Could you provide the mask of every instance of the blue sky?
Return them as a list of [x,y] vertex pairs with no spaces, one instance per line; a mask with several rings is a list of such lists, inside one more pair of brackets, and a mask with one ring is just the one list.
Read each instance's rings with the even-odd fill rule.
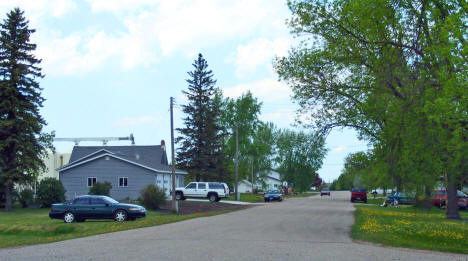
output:
[[[37,30],[31,40],[39,46],[35,55],[43,60],[41,66],[46,77],[40,81],[45,101],[42,114],[48,123],[46,131],[56,131],[56,137],[78,137],[127,136],[132,132],[138,145],[159,144],[162,139],[170,142],[169,97],[175,97],[176,103],[181,105],[186,101],[181,92],[186,88],[187,71],[192,70],[192,63],[198,53],[202,52],[213,72],[218,86],[222,89],[225,96],[234,98],[249,90],[263,102],[261,120],[274,122],[280,128],[292,128],[297,107],[290,99],[291,89],[284,83],[280,82],[272,67],[272,61],[275,56],[284,56],[295,41],[285,23],[290,14],[285,2],[280,0],[184,0],[86,0],[82,1],[60,0],[9,0],[0,2],[0,14],[3,21],[7,12],[15,7],[21,7],[30,22],[30,27]],[[328,182],[338,177],[343,166],[343,159],[348,153],[367,149],[366,143],[357,139],[353,131],[346,129],[342,131],[333,131],[327,139],[329,152],[319,175]],[[55,142],[56,149],[64,152],[72,149],[73,143]],[[183,115],[177,107],[175,113],[175,127],[180,127]],[[123,145],[129,142],[113,142],[108,145]],[[84,145],[96,145],[96,143],[80,143]]]

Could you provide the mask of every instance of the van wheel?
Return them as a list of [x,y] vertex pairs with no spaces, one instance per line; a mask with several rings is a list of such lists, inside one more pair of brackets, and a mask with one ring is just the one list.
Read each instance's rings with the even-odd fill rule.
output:
[[218,199],[217,195],[214,193],[213,193],[209,195],[209,201],[212,202],[216,202]]
[[177,199],[175,200],[183,200],[186,198],[184,198],[182,193],[180,192],[176,192],[175,198]]

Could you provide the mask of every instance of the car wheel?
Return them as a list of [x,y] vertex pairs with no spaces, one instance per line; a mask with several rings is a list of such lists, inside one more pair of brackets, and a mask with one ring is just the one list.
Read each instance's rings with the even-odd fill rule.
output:
[[350,203],[354,203],[354,200],[353,199],[349,200],[352,202]]
[[209,201],[212,202],[216,202],[218,198],[216,194],[212,193],[214,194],[210,194],[209,197]]
[[367,200],[362,201],[365,203],[367,203]]
[[281,202],[283,200],[281,198],[277,201]]
[[176,192],[175,198],[177,199],[175,200],[183,200],[183,194],[180,192]]
[[222,199],[218,197],[216,200],[216,202],[218,202]]
[[114,220],[118,222],[121,222],[127,220],[127,213],[123,210],[119,210],[115,212],[114,216]]
[[67,212],[65,213],[63,218],[65,223],[73,223],[75,220],[75,216],[74,214],[70,212]]

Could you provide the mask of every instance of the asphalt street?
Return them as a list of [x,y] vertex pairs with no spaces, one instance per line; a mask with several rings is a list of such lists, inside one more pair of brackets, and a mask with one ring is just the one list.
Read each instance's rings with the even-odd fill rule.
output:
[[200,218],[159,226],[87,237],[54,243],[0,250],[0,260],[29,260],[183,260],[253,260],[257,261],[270,260],[376,260],[380,261],[393,260],[468,260],[468,255],[460,255],[435,252],[376,246],[371,244],[353,242],[349,236],[353,220],[354,207],[349,201],[349,192],[332,192],[331,196],[288,199],[282,202],[274,202],[222,215]]

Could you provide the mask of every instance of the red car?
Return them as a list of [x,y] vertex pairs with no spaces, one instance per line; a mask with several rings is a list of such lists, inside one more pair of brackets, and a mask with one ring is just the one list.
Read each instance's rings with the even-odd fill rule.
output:
[[362,188],[353,188],[351,191],[351,202],[358,201],[362,201],[365,203],[367,203],[367,196],[366,189]]
[[440,207],[444,206],[446,202],[446,191],[444,190],[435,190],[431,198],[431,201],[432,205]]
[[[446,199],[447,201],[446,194],[446,190],[435,190],[432,197],[431,198],[431,202],[434,206],[441,207],[446,205]],[[457,206],[461,209],[466,209],[468,206],[468,196],[466,195],[462,192],[458,190],[457,193]]]

